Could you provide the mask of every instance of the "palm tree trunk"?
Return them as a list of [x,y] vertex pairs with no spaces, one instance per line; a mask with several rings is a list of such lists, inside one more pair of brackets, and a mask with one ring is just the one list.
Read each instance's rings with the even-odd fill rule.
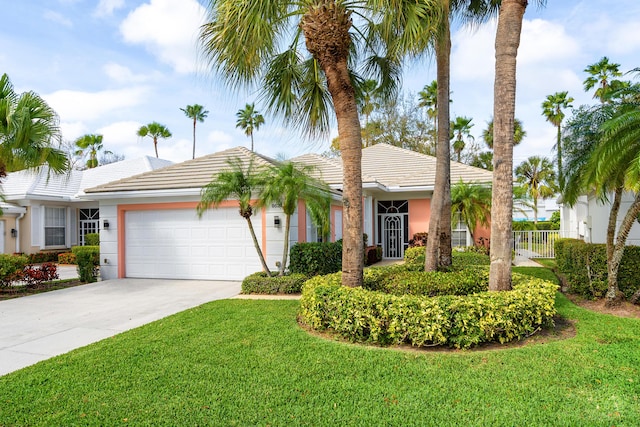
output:
[[254,142],[253,133],[252,131],[250,135],[251,143],[251,151],[254,152]]
[[495,46],[496,54],[494,93],[494,163],[491,220],[491,256],[489,290],[494,291],[511,290],[512,223],[513,199],[513,156],[516,83],[516,61],[522,26],[523,16],[527,6],[527,0],[503,0],[500,7]]
[[537,230],[538,216],[538,201],[537,197],[534,197],[533,200],[534,221],[534,229]]
[[195,159],[195,155],[196,137],[196,118],[194,118],[193,123],[193,144],[192,159]]
[[425,271],[435,271],[439,266],[446,267],[451,265],[451,205],[450,182],[450,148],[449,131],[450,127],[449,108],[450,76],[450,51],[451,47],[449,21],[449,2],[445,0],[444,5],[443,18],[441,32],[436,43],[437,81],[438,88],[437,101],[438,106],[437,115],[436,176],[433,195],[431,201],[431,208],[425,260]]
[[637,192],[632,204],[626,214],[620,226],[615,246],[613,249],[611,258],[608,262],[608,290],[606,296],[606,306],[614,306],[620,304],[624,296],[619,290],[618,283],[618,273],[620,264],[623,256],[627,238],[634,223],[640,212],[640,192]]
[[614,196],[609,215],[607,229],[606,242],[607,262],[610,263],[613,256],[614,247],[614,243],[616,228],[617,220],[621,203],[622,197],[623,189],[621,186],[615,189]]
[[279,276],[283,276],[287,262],[288,258],[289,246],[290,224],[291,219],[291,215],[286,215],[285,221],[284,242],[283,252],[282,259],[279,271]]
[[246,219],[254,245],[259,257],[263,270],[267,275],[267,276],[271,276],[271,273],[268,267],[263,254],[260,248],[250,217],[246,217]]
[[157,145],[157,139],[155,136],[153,139],[154,147],[156,158],[159,158],[158,154]]

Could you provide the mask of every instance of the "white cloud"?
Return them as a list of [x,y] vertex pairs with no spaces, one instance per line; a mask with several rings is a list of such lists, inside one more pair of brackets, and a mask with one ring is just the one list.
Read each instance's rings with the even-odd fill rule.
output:
[[118,83],[122,83],[126,84],[131,83],[142,83],[160,77],[159,71],[149,75],[141,74],[134,74],[128,67],[115,63],[111,62],[104,65],[103,69],[106,75],[112,80]]
[[114,11],[123,7],[125,3],[124,0],[100,0],[94,12],[94,16],[102,17],[112,15]]
[[147,87],[134,87],[118,90],[106,90],[98,92],[86,92],[67,90],[62,90],[42,96],[59,115],[62,121],[80,121],[96,119],[108,113],[114,112],[126,107],[132,107],[142,103],[148,92]]
[[67,122],[61,121],[60,126],[62,134],[64,140],[73,141],[83,135],[90,132],[87,126],[82,122]]
[[463,28],[452,35],[451,72],[451,81],[489,81],[493,79],[494,69],[494,42],[496,30],[496,21],[492,21],[475,28]]
[[566,34],[564,26],[540,19],[535,19],[531,21],[524,19],[522,31],[521,42],[518,52],[518,64],[527,65],[542,63],[545,64],[556,64],[560,61],[566,63],[575,57],[580,55],[580,47],[575,39]]
[[66,27],[72,27],[73,25],[72,21],[68,18],[61,14],[57,12],[49,10],[46,10],[43,15],[43,17],[47,20],[60,24]]
[[[630,54],[636,51],[640,48],[640,31],[638,31],[639,25],[637,21],[635,22],[618,23],[607,33],[609,34],[608,41],[608,48],[613,54],[618,55]],[[637,66],[632,64],[628,65]]]
[[197,53],[196,48],[197,37],[200,25],[204,22],[205,10],[203,6],[195,0],[151,0],[130,13],[120,26],[120,30],[126,42],[134,44],[141,44],[163,62],[170,65],[179,73],[190,73],[196,70]]

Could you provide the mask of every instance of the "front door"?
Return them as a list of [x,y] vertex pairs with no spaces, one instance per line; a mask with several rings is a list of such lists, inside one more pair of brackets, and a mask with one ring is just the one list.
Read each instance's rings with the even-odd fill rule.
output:
[[80,245],[85,246],[85,238],[86,234],[95,233],[99,233],[99,209],[80,209],[79,216],[79,235]]
[[403,226],[403,220],[404,216],[399,214],[386,214],[381,216],[383,223],[384,236],[383,249],[383,254],[384,258],[399,259],[403,258],[404,252],[403,241],[404,243]]
[[383,258],[390,259],[402,259],[404,256],[404,252],[408,245],[408,204],[407,200],[394,200],[392,201],[377,201],[377,244],[381,245],[383,250]]

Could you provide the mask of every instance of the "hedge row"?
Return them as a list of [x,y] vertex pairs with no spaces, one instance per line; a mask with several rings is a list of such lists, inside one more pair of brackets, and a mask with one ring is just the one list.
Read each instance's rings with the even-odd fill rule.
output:
[[308,276],[296,273],[283,276],[278,276],[268,277],[263,271],[249,275],[242,281],[241,294],[293,294],[300,293],[304,283],[308,278]]
[[88,283],[96,282],[97,278],[97,268],[100,264],[100,246],[76,246],[72,248],[72,253],[75,255],[77,263],[77,269],[80,281]]
[[[454,267],[463,267],[483,265],[490,265],[490,257],[483,253],[477,252],[477,250],[471,247],[467,250],[452,250],[452,262]],[[414,247],[406,249],[404,259],[408,269],[418,270],[424,268],[425,258],[425,247]]]
[[386,345],[409,344],[419,347],[441,345],[459,348],[467,348],[486,342],[507,342],[520,339],[530,335],[540,326],[552,324],[555,313],[554,301],[557,285],[530,277],[514,274],[513,290],[508,292],[486,292],[465,296],[449,296],[427,297],[410,295],[398,296],[357,288],[344,287],[340,285],[341,275],[338,273],[309,279],[304,285],[299,316],[300,321],[317,330],[330,330],[352,341]]
[[289,270],[293,273],[303,274],[308,276],[329,274],[342,270],[342,241],[337,242],[301,243],[295,243],[290,250],[290,261]]
[[6,287],[12,284],[14,281],[19,280],[19,273],[24,270],[29,262],[28,256],[18,255],[0,254],[0,287]]
[[[595,299],[605,297],[608,285],[606,244],[590,244],[578,239],[557,239],[554,245],[555,257],[558,271],[564,278],[571,291],[587,298]],[[618,274],[618,284],[620,291],[624,293],[627,298],[631,297],[640,287],[640,246],[627,246],[624,251]]]
[[379,291],[397,296],[408,295],[434,296],[443,295],[468,295],[488,290],[489,276],[489,270],[481,267],[473,268],[468,268],[460,271],[448,272],[407,271],[403,266],[391,266],[383,268],[371,268],[365,270],[363,288],[373,291]]

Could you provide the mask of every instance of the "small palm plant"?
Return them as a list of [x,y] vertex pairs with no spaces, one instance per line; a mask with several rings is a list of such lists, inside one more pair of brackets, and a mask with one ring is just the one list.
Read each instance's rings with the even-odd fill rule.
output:
[[246,220],[254,245],[259,257],[263,270],[267,275],[271,275],[263,254],[257,239],[251,218],[254,212],[254,206],[252,203],[252,196],[258,194],[264,185],[263,178],[265,174],[257,172],[252,160],[246,166],[240,158],[232,158],[227,161],[229,168],[217,174],[213,180],[202,189],[201,196],[201,200],[197,207],[197,213],[201,217],[208,208],[217,208],[225,199],[236,199],[238,202],[240,215]]

